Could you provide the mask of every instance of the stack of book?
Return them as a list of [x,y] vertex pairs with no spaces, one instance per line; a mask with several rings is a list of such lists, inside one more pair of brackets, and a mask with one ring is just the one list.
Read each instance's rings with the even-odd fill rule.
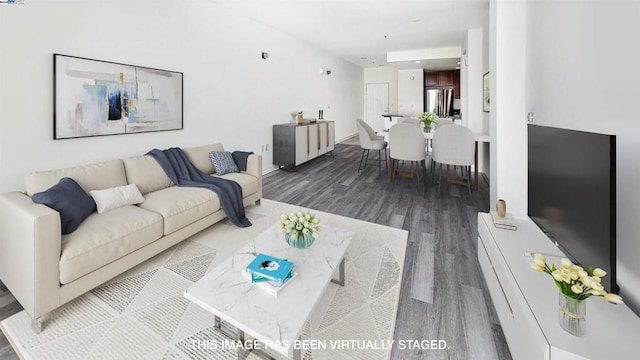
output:
[[278,293],[297,275],[293,268],[294,264],[290,261],[263,254],[258,254],[251,263],[249,263],[243,271],[243,275],[250,279],[253,283],[257,283],[259,286],[270,294],[277,297]]
[[496,211],[490,211],[491,216],[495,227],[497,228],[511,230],[517,230],[517,221],[513,218],[512,214],[508,213],[503,217],[499,216]]

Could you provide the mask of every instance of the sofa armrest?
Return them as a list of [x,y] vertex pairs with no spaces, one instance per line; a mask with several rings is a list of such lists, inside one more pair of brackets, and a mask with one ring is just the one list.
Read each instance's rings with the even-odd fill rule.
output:
[[247,159],[247,167],[246,171],[241,172],[246,173],[254,176],[261,179],[262,177],[262,155],[250,154]]
[[61,225],[59,213],[44,205],[34,203],[29,196],[19,192],[0,194],[0,278],[3,282],[32,318],[37,318],[58,306],[59,302],[59,265],[61,249]]
[[247,159],[247,167],[246,171],[241,172],[255,176],[258,179],[259,183],[258,193],[260,198],[262,197],[262,155],[250,154]]

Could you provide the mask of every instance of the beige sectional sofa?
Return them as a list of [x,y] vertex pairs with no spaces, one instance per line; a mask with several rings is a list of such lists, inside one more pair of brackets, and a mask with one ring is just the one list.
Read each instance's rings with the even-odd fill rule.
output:
[[[25,178],[26,193],[13,192],[0,195],[0,278],[34,321],[34,329],[39,332],[45,314],[226,217],[216,194],[208,189],[174,186],[157,162],[151,156],[139,156],[71,168],[30,173]],[[140,204],[120,207],[100,214],[94,212],[72,233],[62,236],[59,213],[44,205],[33,203],[30,196],[54,185],[63,177],[73,178],[86,192],[136,183],[145,200]],[[244,206],[259,202],[262,196],[262,158],[258,155],[249,155],[247,169],[239,173],[226,174],[221,177],[239,182],[243,191]],[[210,174],[214,173],[208,154],[212,151],[223,151],[222,144],[182,149],[190,161],[199,169]]]

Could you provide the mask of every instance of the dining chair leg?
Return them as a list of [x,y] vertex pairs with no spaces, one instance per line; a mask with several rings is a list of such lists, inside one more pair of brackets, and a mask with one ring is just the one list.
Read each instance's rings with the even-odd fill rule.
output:
[[364,155],[366,151],[366,149],[363,149],[362,155],[361,156],[361,160],[359,165],[358,172],[359,172],[362,166],[363,158],[364,160]]
[[438,195],[440,194],[440,190],[442,181],[441,175],[442,171],[442,164],[439,164],[438,171],[437,182],[438,180]]
[[391,178],[392,184],[395,179],[395,175],[396,161],[395,159],[391,159]]
[[388,166],[388,162],[387,147],[384,148],[385,155],[384,160],[385,158],[385,167],[387,170],[387,172],[389,168]]
[[379,172],[379,176],[381,173],[381,150],[378,150],[378,158]]
[[370,149],[367,149],[366,152],[365,160],[364,163],[364,167],[363,167],[365,170],[368,163],[368,161],[370,154]]
[[471,166],[469,166],[465,169],[467,169],[467,182],[469,195],[470,197],[472,196],[471,187]]
[[437,175],[438,164],[433,159],[431,166],[431,171],[432,185],[434,185],[436,181],[438,181],[440,180],[436,177]]

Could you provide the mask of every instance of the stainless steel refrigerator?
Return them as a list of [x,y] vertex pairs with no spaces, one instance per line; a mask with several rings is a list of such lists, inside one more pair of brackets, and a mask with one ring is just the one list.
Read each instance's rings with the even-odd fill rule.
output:
[[449,117],[453,116],[453,103],[454,93],[453,88],[425,88],[425,112],[431,112],[435,113],[439,117]]

